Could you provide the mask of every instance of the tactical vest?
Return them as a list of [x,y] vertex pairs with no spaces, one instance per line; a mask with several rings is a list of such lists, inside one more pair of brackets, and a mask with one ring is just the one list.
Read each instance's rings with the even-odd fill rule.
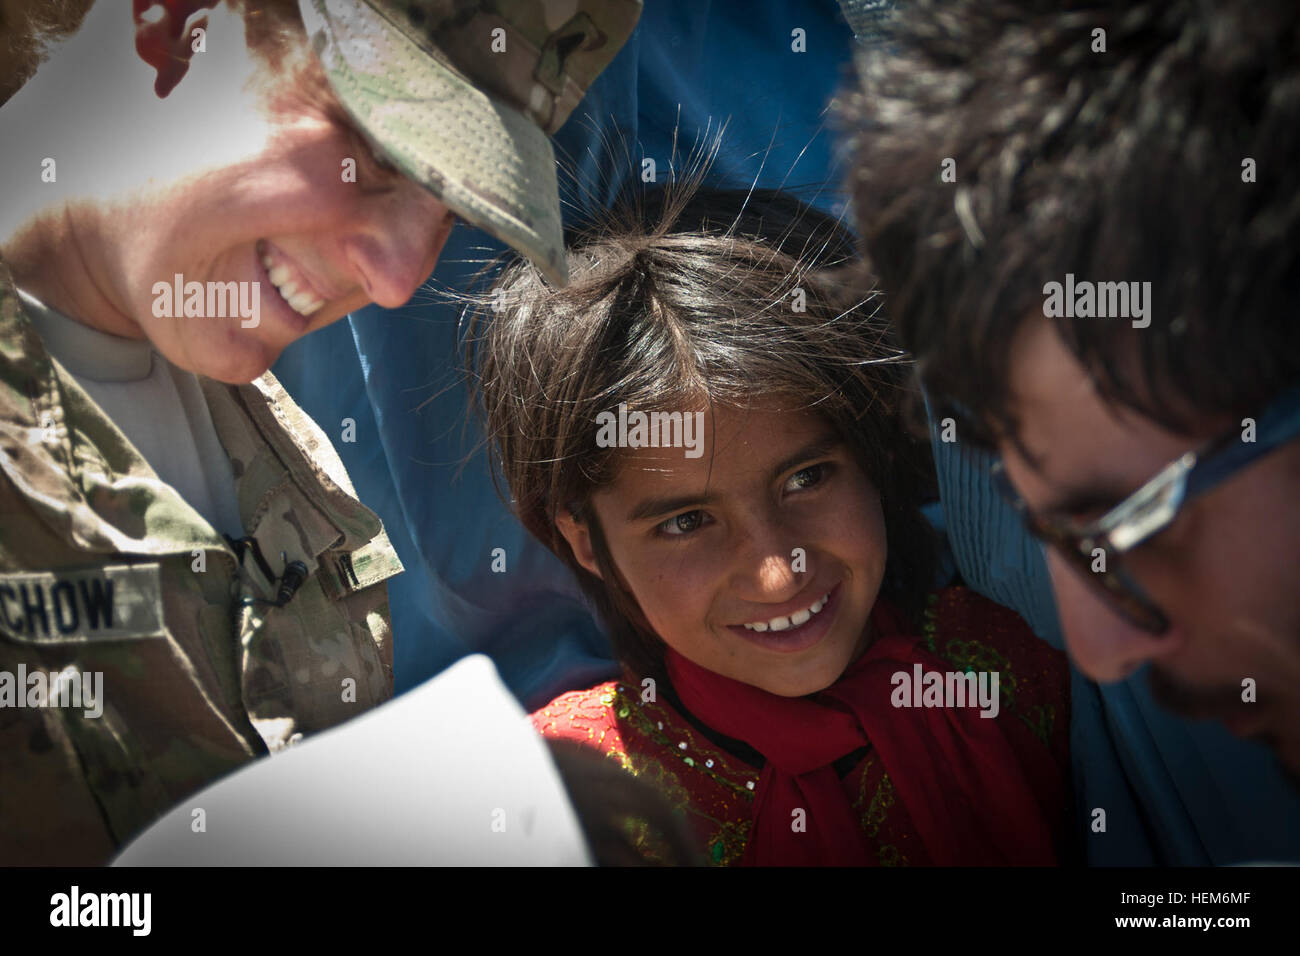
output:
[[230,386],[199,378],[217,434],[232,463],[245,538],[231,544],[164,482],[64,368],[48,354],[16,294],[8,267],[0,260],[0,864],[96,865],[106,861],[116,847],[188,794],[248,760],[347,719],[392,697],[392,649],[385,580],[403,569],[377,517],[360,504],[332,444],[268,373],[250,385]]

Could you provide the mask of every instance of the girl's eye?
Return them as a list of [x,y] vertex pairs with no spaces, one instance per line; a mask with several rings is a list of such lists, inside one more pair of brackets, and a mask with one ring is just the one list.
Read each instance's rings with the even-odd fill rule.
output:
[[671,536],[680,536],[692,533],[704,524],[704,512],[696,510],[677,515],[661,523],[657,528],[660,533]]
[[825,480],[828,464],[822,463],[802,469],[794,474],[787,480],[785,487],[786,492],[803,490],[818,485]]

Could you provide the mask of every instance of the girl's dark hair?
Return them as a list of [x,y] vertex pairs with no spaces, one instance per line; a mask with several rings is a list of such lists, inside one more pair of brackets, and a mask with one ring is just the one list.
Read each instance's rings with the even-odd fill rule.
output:
[[[854,299],[839,274],[853,259],[853,238],[837,221],[779,191],[704,189],[689,181],[683,186],[657,187],[571,238],[568,287],[555,289],[525,260],[508,266],[468,322],[466,363],[500,482],[503,477],[521,523],[571,568],[608,629],[617,657],[638,675],[662,675],[664,649],[618,574],[590,501],[595,491],[615,479],[620,465],[619,449],[597,447],[597,414],[625,403],[634,410],[664,411],[717,406],[745,409],[758,401],[816,414],[837,430],[880,493],[890,551],[882,593],[915,619],[932,580],[933,537],[918,507],[934,486],[928,447],[912,437],[900,414],[910,370],[888,329],[877,295]],[[588,525],[603,580],[579,565],[555,521],[561,507]]]

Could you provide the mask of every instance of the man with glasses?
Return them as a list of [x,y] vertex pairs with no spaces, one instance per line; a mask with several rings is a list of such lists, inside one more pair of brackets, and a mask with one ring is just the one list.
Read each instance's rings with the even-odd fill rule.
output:
[[[1004,462],[998,459],[990,470],[998,492],[1017,510],[1030,533],[1049,546],[1085,580],[1101,588],[1116,611],[1138,628],[1153,635],[1164,635],[1170,628],[1170,620],[1148,596],[1129,566],[1140,567],[1147,552],[1141,547],[1171,526],[1189,503],[1236,475],[1241,470],[1300,435],[1300,387],[1290,388],[1266,409],[1262,435],[1256,423],[1247,420],[1240,429],[1234,425],[1227,432],[1196,450],[1188,451],[1161,469],[1155,476],[1096,520],[1079,520],[1068,503],[1044,514],[1033,511],[1008,479]],[[1100,572],[1108,556],[1111,564],[1104,574]]]
[[[1289,774],[1300,774],[1300,441],[1300,209],[1295,200],[1300,118],[1300,13],[1292,2],[1202,4],[955,0],[940,7],[916,3],[890,26],[889,44],[860,62],[860,87],[849,96],[855,210],[871,266],[890,298],[891,315],[916,359],[938,423],[950,417],[960,445],[997,451],[995,476],[1033,535],[1047,544],[1047,562],[1065,640],[1079,669],[1101,683],[1121,681],[1143,667],[1156,700],[1188,718],[1218,720],[1237,736],[1265,742]],[[1047,316],[1046,287],[1072,276],[1098,283],[1151,283],[1147,316]]]

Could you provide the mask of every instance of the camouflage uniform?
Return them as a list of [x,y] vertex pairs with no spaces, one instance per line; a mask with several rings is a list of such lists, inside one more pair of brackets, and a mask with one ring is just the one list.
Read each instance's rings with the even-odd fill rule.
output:
[[[385,580],[402,569],[377,517],[359,503],[329,439],[299,409],[270,374],[238,388],[199,378],[218,435],[232,462],[243,528],[258,545],[235,548],[157,476],[131,444],[44,347],[17,297],[8,268],[0,261],[0,671],[102,673],[102,717],[68,706],[0,706],[0,864],[100,864],[127,838],[191,792],[243,763],[387,700],[392,694],[392,652]],[[287,562],[302,561],[308,575],[285,605],[273,606]]]

